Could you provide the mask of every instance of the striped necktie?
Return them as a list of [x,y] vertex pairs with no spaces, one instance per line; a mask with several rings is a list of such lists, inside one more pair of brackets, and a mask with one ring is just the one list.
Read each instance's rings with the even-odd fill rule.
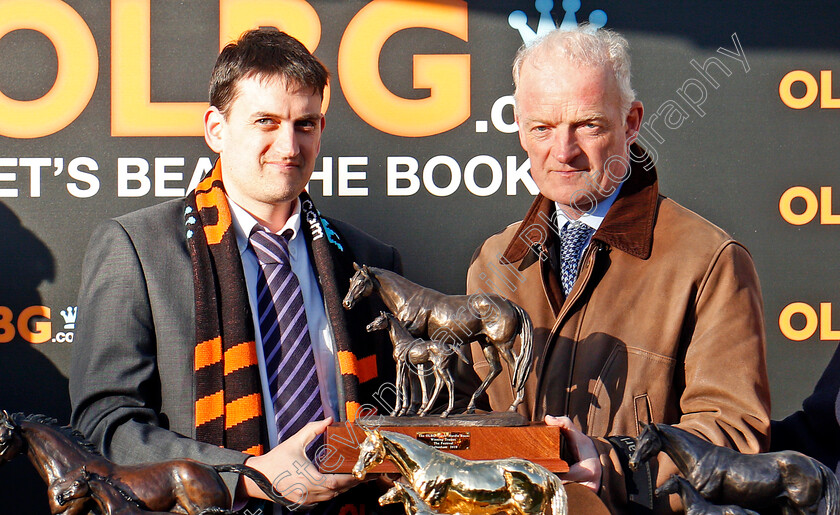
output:
[[561,231],[561,280],[564,293],[567,297],[577,278],[579,261],[589,235],[593,233],[594,229],[582,222],[575,220],[564,225]]
[[[323,418],[324,413],[317,374],[300,285],[291,268],[287,231],[282,235],[274,234],[257,225],[251,233],[250,242],[260,264],[257,282],[257,306],[259,313],[259,326],[262,339],[268,383],[274,409],[279,443],[290,437],[311,421]],[[318,448],[310,446],[311,451]]]

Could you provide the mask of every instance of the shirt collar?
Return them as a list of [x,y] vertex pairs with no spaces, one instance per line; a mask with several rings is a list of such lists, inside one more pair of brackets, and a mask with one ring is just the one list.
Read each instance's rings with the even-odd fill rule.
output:
[[[623,183],[619,183],[610,196],[596,203],[595,208],[590,212],[583,213],[578,220],[595,230],[599,229],[600,226],[617,197],[621,189]],[[565,224],[570,222],[571,220],[565,216],[564,212],[555,201],[555,209],[557,216],[558,229],[562,229]]]
[[[260,223],[248,212],[243,208],[227,197],[231,212],[238,246],[240,255],[247,250],[249,243],[249,236],[254,226]],[[293,211],[286,223],[276,234],[282,234],[284,231],[291,230],[292,234],[290,242],[297,237],[301,226],[301,208],[299,200],[296,199]]]
[[[621,192],[605,217],[604,222],[592,237],[611,247],[642,259],[649,259],[651,252],[654,228],[660,196],[654,162],[636,142],[631,147],[631,174],[622,184]],[[535,199],[524,218],[515,231],[499,262],[503,264],[522,261],[532,250],[535,245],[547,244],[546,237],[553,232],[548,224],[552,223],[554,203],[540,193]],[[536,227],[542,230],[532,230]]]

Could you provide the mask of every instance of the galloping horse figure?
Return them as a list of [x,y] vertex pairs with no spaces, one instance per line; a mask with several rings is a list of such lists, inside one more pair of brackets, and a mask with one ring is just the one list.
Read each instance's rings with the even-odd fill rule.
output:
[[385,431],[364,429],[367,437],[360,447],[360,456],[351,473],[357,478],[362,480],[369,469],[379,464],[387,457],[394,463],[406,482],[433,509],[441,513],[495,514],[502,513],[523,515],[528,514],[563,515],[567,514],[567,496],[561,480],[545,468],[525,460],[514,458],[500,460],[470,461],[430,447],[407,435]]
[[[115,464],[98,454],[93,446],[79,433],[68,427],[60,427],[55,420],[39,415],[8,414],[5,410],[0,413],[0,465],[24,452],[47,485],[51,486],[84,467],[86,471],[108,478],[124,492],[130,492],[147,510],[164,512],[176,510],[180,513],[196,515],[206,509],[230,505],[230,495],[218,472],[235,472],[253,479],[273,501],[291,508],[299,506],[276,494],[268,480],[261,473],[247,466],[238,464],[212,466],[188,459],[171,460],[157,463],[122,466]],[[74,499],[61,506],[51,494],[49,500],[51,513],[69,515],[87,514],[86,505],[91,498]]]
[[[446,385],[449,396],[448,408],[440,415],[445,419],[452,411],[454,404],[454,380],[449,365],[453,355],[457,354],[464,363],[470,363],[460,346],[432,340],[425,340],[413,337],[392,313],[380,312],[379,316],[365,328],[369,332],[387,329],[394,347],[394,358],[397,364],[396,388],[398,393],[395,407],[392,416],[404,415],[409,407],[408,385],[410,384],[409,365],[417,366],[417,374],[421,384],[423,404],[418,414],[423,417],[431,410],[442,388],[442,382]],[[427,395],[425,364],[431,364],[435,378],[435,386],[430,399]]]
[[820,502],[825,499],[825,510],[821,513],[836,514],[840,508],[840,487],[832,471],[817,461],[795,451],[784,451],[751,455],[746,455],[728,448],[717,446],[689,432],[664,424],[648,424],[638,438],[636,450],[628,462],[632,469],[654,457],[661,451],[665,452],[692,486],[707,500],[717,504],[733,504],[758,509],[779,503],[784,513],[797,514],[810,514],[819,513]]
[[[412,335],[457,345],[475,341],[479,342],[490,367],[489,372],[471,398],[466,413],[475,413],[476,400],[502,371],[500,356],[504,358],[512,372],[511,380],[516,396],[508,411],[514,411],[524,398],[525,386],[533,361],[533,329],[531,319],[522,308],[497,294],[448,295],[420,286],[397,274],[383,269],[354,264],[355,273],[351,280],[349,290],[343,301],[344,308],[351,309],[357,300],[376,292],[388,308],[405,326]],[[517,335],[521,336],[521,350],[515,358],[512,349]]]
[[676,475],[673,475],[656,490],[656,495],[671,494],[676,493],[680,495],[686,515],[759,515],[758,513],[735,505],[714,505],[705,500],[691,485],[686,479]]

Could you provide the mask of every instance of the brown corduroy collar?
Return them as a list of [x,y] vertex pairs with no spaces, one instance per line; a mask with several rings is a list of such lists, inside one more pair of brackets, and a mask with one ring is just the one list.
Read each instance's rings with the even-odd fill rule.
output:
[[[646,153],[635,143],[631,148],[631,155],[642,157],[632,161],[630,175],[625,181],[617,198],[607,214],[600,227],[593,236],[593,240],[601,241],[614,248],[641,259],[647,259],[651,252],[653,233],[659,194],[655,167]],[[539,193],[499,261],[505,260],[509,263],[517,262],[523,259],[535,245],[549,245],[548,236],[557,230],[549,227],[554,209],[554,202]]]

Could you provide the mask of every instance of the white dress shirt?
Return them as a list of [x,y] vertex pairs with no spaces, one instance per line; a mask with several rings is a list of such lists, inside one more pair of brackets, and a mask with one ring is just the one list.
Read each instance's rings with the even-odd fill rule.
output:
[[[308,251],[305,238],[301,232],[301,212],[300,203],[296,199],[294,211],[285,225],[277,234],[281,234],[287,230],[292,230],[292,236],[289,241],[289,251],[292,270],[300,284],[317,373],[325,416],[331,416],[337,421],[338,403],[334,338],[329,324],[323,299]],[[259,262],[249,243],[249,236],[252,229],[258,222],[251,214],[228,198],[245,278],[255,330],[256,348],[263,395],[264,408],[267,421],[274,421],[275,414],[268,385],[263,348],[258,320],[257,295],[257,279],[259,268]],[[269,442],[270,447],[277,445],[277,429],[275,424],[267,423]]]
[[[583,213],[578,220],[597,231],[617,197],[623,183],[619,183],[611,195],[601,201],[596,203],[595,208],[588,212]],[[560,234],[564,226],[572,221],[565,214],[558,203],[555,202],[556,215],[558,227],[558,235]],[[588,246],[591,240],[592,234],[590,234],[586,242],[582,247],[582,251]]]

